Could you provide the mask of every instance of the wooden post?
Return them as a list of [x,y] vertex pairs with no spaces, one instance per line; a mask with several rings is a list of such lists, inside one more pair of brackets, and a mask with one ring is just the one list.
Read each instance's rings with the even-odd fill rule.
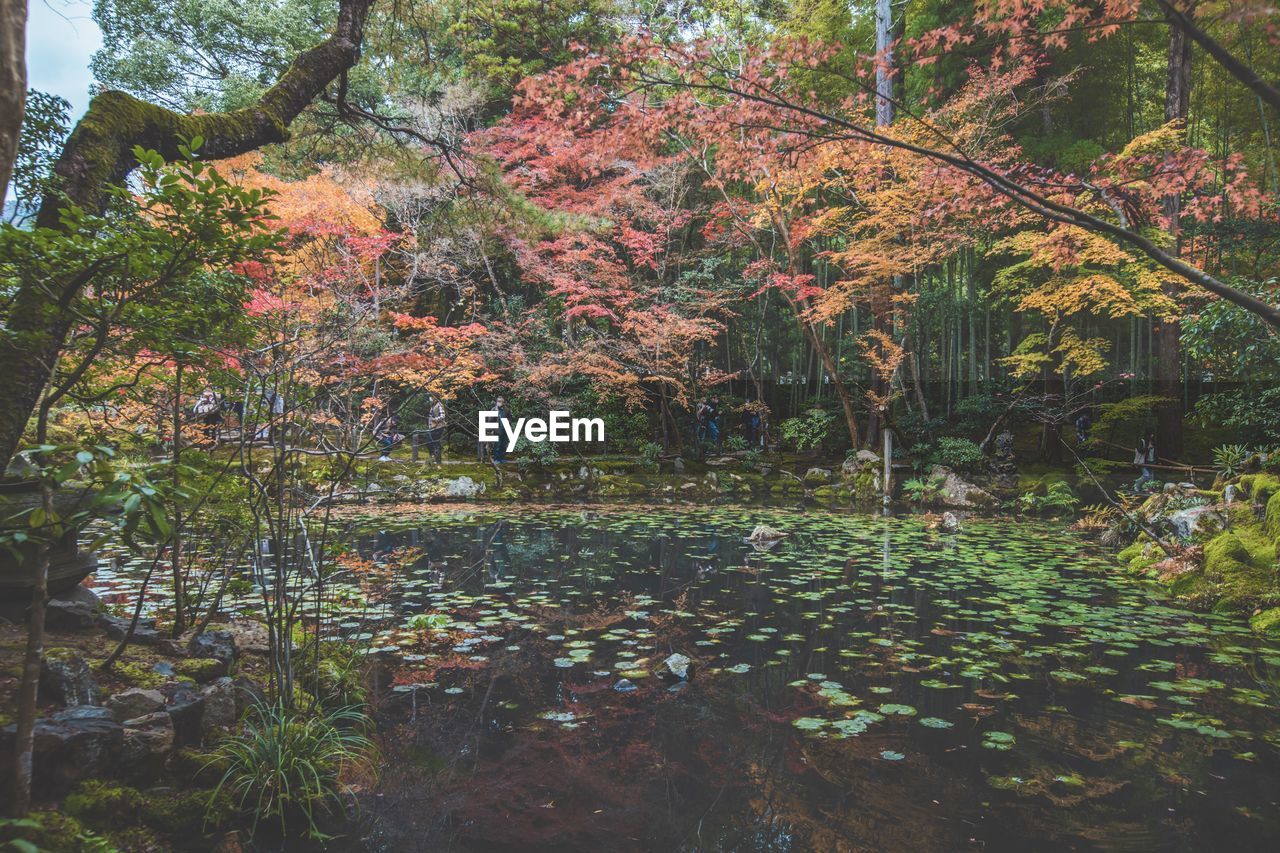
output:
[[886,427],[882,430],[883,436],[883,510],[887,514],[890,509],[892,488],[891,483],[891,469],[892,435],[891,430]]

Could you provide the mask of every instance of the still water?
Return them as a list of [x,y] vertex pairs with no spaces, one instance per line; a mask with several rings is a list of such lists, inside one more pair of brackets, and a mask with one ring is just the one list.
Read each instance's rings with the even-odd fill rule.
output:
[[[1147,586],[1119,577],[1106,557],[1061,526],[971,519],[958,535],[932,533],[921,520],[744,508],[700,510],[532,510],[360,519],[349,564],[361,575],[330,627],[349,641],[367,643],[388,674],[382,708],[387,776],[370,802],[370,847],[429,850],[444,839],[455,849],[920,850],[997,849],[1280,850],[1280,649],[1257,641],[1242,620],[1186,611]],[[788,533],[773,548],[743,541],[757,523]]]
[[[1110,558],[1059,525],[971,519],[957,535],[934,532],[921,520],[766,508],[507,508],[497,511],[428,511],[351,517],[347,551],[325,586],[324,631],[373,663],[379,686],[372,696],[383,754],[378,778],[362,785],[362,830],[334,847],[377,851],[480,850],[1280,850],[1280,648],[1257,640],[1242,619],[1187,611],[1153,588],[1118,575]],[[135,568],[100,575],[101,592],[129,600],[140,575]],[[788,534],[770,548],[743,541],[758,523]],[[229,601],[254,611],[252,592]]]

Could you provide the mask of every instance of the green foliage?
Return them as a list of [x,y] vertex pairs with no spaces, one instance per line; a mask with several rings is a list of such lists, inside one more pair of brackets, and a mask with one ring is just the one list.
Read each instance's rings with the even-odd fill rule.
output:
[[101,827],[120,828],[133,825],[137,822],[144,803],[144,796],[132,787],[113,785],[100,780],[89,780],[82,783],[72,794],[68,795],[63,804],[66,813],[88,824]]
[[116,848],[105,839],[93,832],[83,828],[74,817],[55,811],[34,812],[27,818],[20,819],[0,818],[0,850],[4,853],[80,853],[117,853]]
[[1220,446],[1214,449],[1213,454],[1214,466],[1222,478],[1232,478],[1243,472],[1244,467],[1251,455],[1251,451],[1246,446],[1239,444],[1229,444]]
[[723,446],[728,450],[732,452],[737,452],[747,450],[747,443],[746,438],[741,435],[733,434],[724,439]]
[[1194,411],[1199,420],[1205,425],[1217,425],[1230,429],[1235,437],[1254,445],[1280,444],[1280,418],[1276,414],[1280,409],[1280,385],[1255,389],[1243,388],[1209,394],[1197,400]]
[[932,458],[935,462],[960,471],[971,473],[980,469],[985,462],[985,458],[979,446],[974,442],[965,438],[949,437],[939,437],[932,452]]
[[640,463],[645,470],[652,471],[657,471],[659,467],[659,462],[662,451],[662,446],[654,442],[646,442],[640,446]]
[[34,213],[45,193],[52,188],[50,178],[68,128],[70,105],[64,98],[35,90],[29,90],[27,96],[20,139],[13,169],[14,219],[21,221]]
[[1067,515],[1073,512],[1080,502],[1067,483],[1059,481],[1049,484],[1044,494],[1038,494],[1034,491],[1026,492],[1017,499],[1016,504],[1020,511],[1031,514],[1050,515]]
[[759,469],[762,454],[759,448],[751,448],[745,452],[742,458],[742,464],[745,469],[749,471],[755,471]]
[[814,408],[807,411],[800,417],[785,419],[779,426],[782,439],[801,452],[818,449],[827,439],[836,420],[835,415],[821,408]]
[[904,497],[915,503],[926,503],[938,495],[943,481],[938,478],[926,478],[916,477],[903,482],[902,488]]
[[1092,428],[1093,434],[1101,434],[1114,430],[1140,428],[1150,423],[1157,408],[1167,402],[1166,398],[1154,395],[1140,395],[1115,402],[1102,404],[1097,407],[1098,414]]
[[516,445],[515,452],[520,454],[516,460],[518,470],[524,472],[550,466],[558,460],[559,454],[556,444],[550,441],[531,442],[521,436]]
[[276,822],[282,834],[301,832],[313,839],[325,839],[316,819],[341,813],[343,797],[348,791],[343,775],[369,764],[375,751],[372,743],[362,732],[371,724],[367,717],[351,708],[312,714],[288,709],[278,704],[255,706],[242,734],[222,741],[210,760],[225,762],[226,768],[210,800],[211,806],[223,791],[251,818],[254,832],[262,820]]

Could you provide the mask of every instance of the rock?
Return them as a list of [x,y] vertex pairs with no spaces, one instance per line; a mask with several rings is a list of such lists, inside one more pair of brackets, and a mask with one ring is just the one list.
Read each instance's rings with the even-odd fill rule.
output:
[[841,466],[841,474],[846,477],[851,477],[868,468],[880,468],[882,459],[874,452],[864,449],[860,449],[853,455],[846,458]]
[[230,632],[223,630],[207,630],[191,638],[187,645],[188,654],[194,657],[216,659],[227,666],[235,659],[236,649],[234,639]]
[[671,673],[681,680],[687,679],[688,675],[688,668],[691,662],[687,656],[679,653],[673,653],[663,663]]
[[676,457],[673,463],[674,474],[684,474],[686,470],[686,464],[684,459],[680,457]]
[[749,536],[745,538],[745,541],[754,545],[766,545],[771,546],[787,536],[788,534],[766,525],[757,525]]
[[175,745],[175,727],[170,715],[162,710],[123,722],[123,741],[121,751],[121,763],[131,776],[147,775],[160,769]]
[[180,747],[201,744],[203,731],[202,720],[204,709],[204,698],[190,684],[179,682],[171,682],[164,685],[160,690],[166,697],[165,711],[172,720],[176,747]]
[[220,659],[209,657],[178,660],[175,665],[177,675],[188,678],[202,684],[226,675],[227,665]]
[[237,654],[249,653],[254,654],[268,654],[270,649],[269,637],[266,625],[260,622],[249,620],[242,620],[219,627],[226,633],[230,635]]
[[[140,619],[130,640],[131,644],[151,646],[159,644],[164,638],[161,632],[157,630],[155,619]],[[132,620],[108,614],[102,614],[99,619],[99,624],[104,632],[110,639],[117,640],[123,639],[128,631]]]
[[98,705],[98,689],[96,681],[87,663],[78,651],[67,649],[49,649],[44,655],[39,686],[41,692],[51,700],[67,705]]
[[451,498],[474,498],[481,494],[485,491],[485,484],[477,482],[468,476],[464,475],[445,483],[444,496]]
[[613,686],[614,691],[622,693],[628,693],[635,692],[638,688],[634,683],[627,679],[623,678],[616,682]]
[[114,719],[121,722],[140,717],[162,710],[165,703],[165,697],[157,690],[138,688],[130,688],[109,698],[104,705]]
[[[55,714],[52,718],[38,719],[34,726],[33,795],[38,800],[58,799],[64,796],[83,778],[107,774],[115,769],[123,742],[123,729],[104,707],[76,706]],[[12,756],[16,735],[16,726],[10,725],[0,729],[0,753]]]
[[216,842],[211,850],[211,853],[243,853],[244,848],[238,831],[231,831],[226,833]]
[[1223,495],[1223,500],[1227,505],[1240,500],[1240,490],[1236,484],[1229,484],[1224,488]]
[[46,604],[46,613],[45,626],[47,630],[58,632],[83,632],[94,628],[98,622],[97,612],[91,607],[83,602],[69,601],[61,601],[53,598]]
[[1225,520],[1221,514],[1211,507],[1207,506],[1197,506],[1180,510],[1168,516],[1167,522],[1177,536],[1184,541],[1189,539],[1198,534],[1213,534],[1223,529],[1225,525]]
[[235,724],[238,717],[237,709],[236,688],[233,679],[224,676],[204,688],[201,693],[204,701],[204,710],[201,721],[202,731],[207,734],[213,729],[230,727]]
[[958,517],[953,513],[949,511],[943,513],[936,526],[938,530],[944,533],[956,533],[960,528],[960,523]]
[[266,692],[260,684],[245,675],[240,675],[234,678],[234,697],[236,704],[236,712],[237,718],[243,715],[248,708],[256,704],[262,704],[266,702]]
[[817,467],[812,467],[807,470],[803,478],[806,483],[828,483],[832,478],[832,472],[828,469]]
[[938,501],[944,505],[953,508],[991,507],[997,503],[996,499],[986,491],[964,480],[946,466],[936,465],[930,470],[929,478],[939,482]]

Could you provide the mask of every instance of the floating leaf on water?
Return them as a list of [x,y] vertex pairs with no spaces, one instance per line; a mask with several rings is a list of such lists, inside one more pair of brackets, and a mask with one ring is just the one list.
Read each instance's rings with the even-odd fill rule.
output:
[[943,729],[952,727],[954,724],[947,720],[935,717],[924,717],[919,719],[920,724],[930,728]]

